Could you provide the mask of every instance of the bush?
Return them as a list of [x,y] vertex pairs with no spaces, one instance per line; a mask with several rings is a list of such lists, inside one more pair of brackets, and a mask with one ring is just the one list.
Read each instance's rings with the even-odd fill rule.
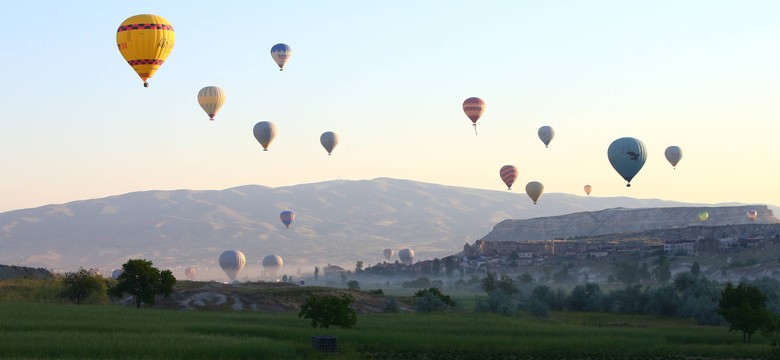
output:
[[424,289],[416,292],[414,296],[418,299],[415,302],[416,308],[418,312],[427,312],[444,311],[455,304],[454,300],[448,295],[443,294],[439,289],[433,287],[428,289]]
[[310,294],[306,301],[301,307],[298,317],[301,318],[311,319],[311,327],[318,327],[327,328],[331,325],[335,325],[344,328],[348,328],[354,325],[357,321],[356,311],[351,306],[354,300],[352,296],[348,294],[344,294],[339,297],[333,295],[319,296]]
[[549,318],[550,309],[549,305],[540,299],[536,298],[529,298],[520,308],[530,315],[536,318]]
[[360,288],[359,282],[355,280],[351,280],[347,282],[347,285],[348,289],[357,290],[361,289]]
[[393,298],[387,298],[384,303],[383,312],[388,313],[396,313],[400,312],[400,307],[398,304],[397,300]]
[[370,290],[368,291],[370,294],[382,296],[384,295],[384,293],[382,289],[373,289],[375,290]]
[[417,291],[414,295],[416,297],[423,297],[429,294],[431,294],[438,298],[445,304],[449,306],[455,306],[456,304],[450,296],[443,293],[437,288],[433,287]]
[[496,291],[489,292],[487,297],[477,297],[477,301],[475,307],[475,312],[490,312],[505,316],[511,316],[514,311],[514,307],[512,303],[512,296],[503,291],[499,290],[494,290]]

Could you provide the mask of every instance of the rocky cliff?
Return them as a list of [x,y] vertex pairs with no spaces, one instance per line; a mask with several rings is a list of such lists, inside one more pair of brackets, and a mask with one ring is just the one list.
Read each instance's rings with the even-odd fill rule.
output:
[[[494,242],[503,241],[515,241],[542,240],[554,238],[589,238],[612,234],[636,233],[655,230],[678,229],[690,227],[717,227],[729,225],[754,224],[776,224],[780,221],[767,206],[758,205],[754,206],[698,207],[679,207],[631,209],[619,208],[521,220],[506,220],[495,225],[492,231],[481,239]],[[751,222],[746,213],[752,209],[758,212],[757,218]],[[710,215],[706,221],[700,221],[698,215],[705,210]]]
[[53,278],[52,273],[45,269],[41,268],[35,268],[16,266],[0,265],[0,280],[3,280],[19,278]]

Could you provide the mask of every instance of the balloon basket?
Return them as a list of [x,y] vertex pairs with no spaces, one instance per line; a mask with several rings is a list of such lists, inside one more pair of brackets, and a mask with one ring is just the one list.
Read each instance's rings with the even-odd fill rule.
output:
[[324,353],[337,353],[337,337],[333,336],[312,336],[311,338],[312,348],[313,350]]

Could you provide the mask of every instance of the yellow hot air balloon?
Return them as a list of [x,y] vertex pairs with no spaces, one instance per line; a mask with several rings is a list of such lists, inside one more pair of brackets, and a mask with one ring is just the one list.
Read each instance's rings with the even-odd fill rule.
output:
[[526,186],[526,191],[527,195],[531,198],[534,204],[538,204],[536,203],[543,193],[544,189],[543,184],[537,181],[531,181]]
[[223,105],[226,99],[225,91],[216,86],[208,86],[203,88],[198,92],[197,99],[200,105],[209,116],[211,121],[213,121],[215,116]]
[[709,216],[708,212],[704,211],[703,211],[698,214],[699,221],[703,222],[707,221]]
[[175,35],[172,25],[165,18],[150,14],[134,15],[122,22],[117,31],[116,38],[118,49],[124,58],[144,82],[144,87],[148,87],[147,79],[152,77],[166,59],[172,50],[175,40]]

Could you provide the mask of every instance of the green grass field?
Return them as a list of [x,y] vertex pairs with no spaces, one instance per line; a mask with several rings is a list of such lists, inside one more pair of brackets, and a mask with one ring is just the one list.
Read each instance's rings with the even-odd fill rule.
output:
[[[134,308],[111,305],[80,305],[0,301],[0,359],[303,359],[316,358],[339,359],[655,359],[762,359],[771,357],[772,351],[766,338],[756,334],[752,345],[742,345],[740,334],[721,327],[701,327],[685,321],[605,314],[577,313],[556,313],[548,320],[478,314],[468,311],[430,314],[414,313],[379,314],[360,314],[353,329],[313,329],[307,320],[297,318],[296,314],[224,311],[182,311]],[[338,355],[319,354],[311,350],[311,335],[338,336]]]

